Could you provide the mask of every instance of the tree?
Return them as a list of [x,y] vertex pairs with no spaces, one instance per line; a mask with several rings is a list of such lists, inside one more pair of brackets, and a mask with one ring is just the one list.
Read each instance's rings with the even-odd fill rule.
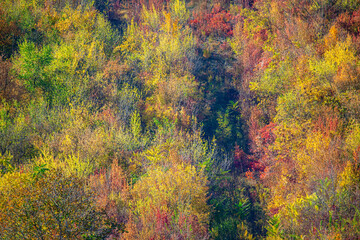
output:
[[94,195],[90,191],[86,189],[85,181],[75,176],[65,176],[59,171],[48,170],[44,165],[35,167],[31,172],[10,172],[1,176],[0,192],[0,229],[1,227],[0,237],[4,239],[91,239],[105,236],[111,231],[110,226],[106,222],[106,217],[103,213],[96,210],[94,199]]
[[160,167],[156,167],[148,171],[134,186],[130,193],[133,199],[132,206],[134,213],[127,224],[125,239],[191,239],[195,237],[201,239],[207,239],[207,228],[209,212],[209,207],[206,202],[207,200],[207,180],[202,169],[196,170],[192,165],[179,164],[172,167],[167,170]]

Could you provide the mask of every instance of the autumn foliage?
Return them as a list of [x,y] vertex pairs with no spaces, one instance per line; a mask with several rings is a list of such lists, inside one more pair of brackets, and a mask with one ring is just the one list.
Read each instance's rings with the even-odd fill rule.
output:
[[247,1],[119,0],[33,0],[0,0],[0,239],[238,239],[360,239],[360,233],[360,106],[360,3],[354,0],[343,1],[267,0]]

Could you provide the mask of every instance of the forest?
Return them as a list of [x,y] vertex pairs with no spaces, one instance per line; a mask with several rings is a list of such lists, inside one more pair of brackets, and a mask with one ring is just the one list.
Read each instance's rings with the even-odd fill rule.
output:
[[58,239],[195,240],[316,239],[360,239],[360,0],[0,0],[0,240],[32,239],[47,240]]

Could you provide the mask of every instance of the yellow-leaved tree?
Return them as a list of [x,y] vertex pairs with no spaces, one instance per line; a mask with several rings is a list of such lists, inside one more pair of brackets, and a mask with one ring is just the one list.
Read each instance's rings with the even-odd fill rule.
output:
[[131,203],[132,214],[126,228],[127,233],[124,234],[124,239],[202,239],[207,238],[207,229],[209,213],[209,207],[207,204],[207,179],[202,168],[197,170],[194,166],[182,164],[178,164],[166,169],[160,167],[156,167],[148,171],[134,186],[130,192],[133,199]]

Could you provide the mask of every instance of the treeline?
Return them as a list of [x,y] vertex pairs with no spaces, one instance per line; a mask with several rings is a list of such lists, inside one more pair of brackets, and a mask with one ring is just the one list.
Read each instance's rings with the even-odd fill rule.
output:
[[360,2],[356,0],[234,0],[193,1],[171,0],[60,0],[0,0],[0,239],[358,239],[360,235],[360,37]]

